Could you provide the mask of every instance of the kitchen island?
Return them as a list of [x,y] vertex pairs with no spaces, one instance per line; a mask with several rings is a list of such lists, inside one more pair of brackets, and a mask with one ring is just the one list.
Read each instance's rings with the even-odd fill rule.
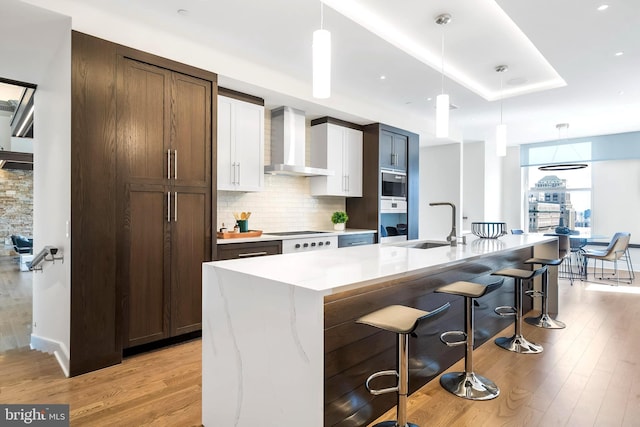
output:
[[[525,268],[522,261],[532,256],[558,257],[556,237],[533,235],[509,235],[496,240],[476,239],[455,247],[446,246],[427,249],[382,244],[203,264],[203,394],[203,425],[305,427],[365,425],[395,404],[394,394],[372,396],[365,389],[363,380],[374,371],[395,368],[395,340],[392,334],[354,323],[358,317],[389,304],[402,304],[428,310],[450,300],[452,307],[444,317],[416,331],[418,337],[410,342],[410,392],[414,391],[463,357],[462,348],[441,345],[437,336],[447,329],[462,329],[462,298],[432,292],[438,287],[457,280],[473,280],[505,267]],[[479,345],[512,322],[493,314],[493,306],[513,304],[513,282],[507,280],[502,288],[480,299],[476,317]],[[551,274],[549,302],[552,309],[557,307],[557,274]]]

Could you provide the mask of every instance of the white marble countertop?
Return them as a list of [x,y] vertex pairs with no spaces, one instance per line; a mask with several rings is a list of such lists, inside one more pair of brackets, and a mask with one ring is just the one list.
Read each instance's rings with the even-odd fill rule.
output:
[[317,231],[322,231],[322,234],[294,235],[283,236],[271,235],[267,232],[265,232],[259,237],[242,237],[222,239],[217,239],[215,243],[219,244],[242,243],[267,241],[292,239],[304,237],[338,236],[342,235],[376,233],[376,230],[366,229],[345,229],[344,231],[326,230],[314,230]]
[[[467,245],[447,246],[425,249],[397,246],[393,244],[377,244],[317,251],[211,262],[206,264],[216,268],[239,272],[328,294],[365,286],[381,279],[389,279],[450,266],[504,251],[514,250],[556,240],[556,237],[527,234],[521,235],[507,235],[497,239],[480,239],[467,236]],[[400,245],[407,243],[396,243]]]

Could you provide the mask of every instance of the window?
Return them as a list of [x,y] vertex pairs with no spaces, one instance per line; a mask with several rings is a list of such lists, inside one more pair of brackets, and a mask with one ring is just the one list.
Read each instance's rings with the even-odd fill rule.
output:
[[541,171],[536,167],[527,167],[526,179],[528,188],[525,192],[527,196],[529,232],[553,232],[558,225],[587,232],[590,231],[591,217],[591,167],[576,170],[560,171]]

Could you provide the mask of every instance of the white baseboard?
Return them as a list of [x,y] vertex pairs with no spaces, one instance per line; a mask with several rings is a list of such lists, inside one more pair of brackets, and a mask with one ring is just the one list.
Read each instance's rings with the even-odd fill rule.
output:
[[30,345],[31,349],[52,354],[55,356],[66,377],[69,377],[69,356],[63,343],[57,341],[31,334],[31,338]]

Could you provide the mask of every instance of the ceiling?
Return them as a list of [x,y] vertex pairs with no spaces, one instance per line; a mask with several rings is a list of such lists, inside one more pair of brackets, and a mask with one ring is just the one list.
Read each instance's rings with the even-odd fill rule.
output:
[[[263,97],[268,109],[287,104],[306,111],[308,119],[328,115],[362,124],[379,121],[420,133],[422,144],[493,140],[502,104],[503,120],[507,124],[509,145],[558,139],[557,123],[569,123],[568,138],[640,130],[640,2],[636,0],[542,0],[533,1],[483,0],[400,0],[324,0],[324,28],[332,33],[332,96],[324,101],[311,98],[311,33],[320,27],[320,2],[316,0],[136,0],[24,0],[30,3],[71,16],[74,29],[128,44],[153,51],[159,41],[142,34],[168,34],[218,54],[213,71],[218,72],[220,85]],[[444,88],[456,108],[451,111],[452,138],[441,140],[434,138],[435,98]],[[444,27],[435,24],[435,16],[446,12],[452,14],[452,21]],[[499,65],[508,65],[509,71],[501,76],[493,70]],[[441,80],[443,43],[445,80]],[[596,10],[603,2],[610,6],[605,10]]]

